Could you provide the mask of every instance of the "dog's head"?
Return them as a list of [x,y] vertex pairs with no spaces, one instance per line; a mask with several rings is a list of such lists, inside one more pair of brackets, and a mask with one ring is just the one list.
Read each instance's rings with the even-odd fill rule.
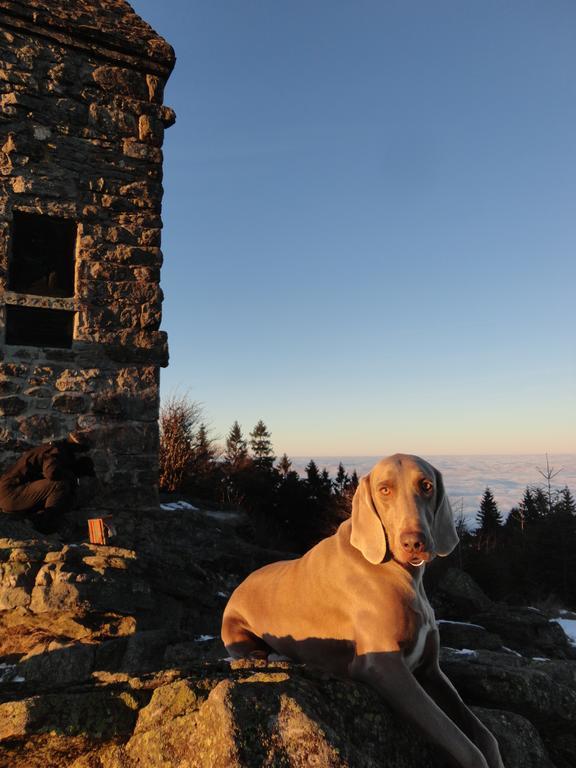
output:
[[378,462],[368,475],[362,478],[353,498],[351,544],[360,550],[368,561],[375,564],[382,562],[387,554],[404,565],[421,566],[437,555],[446,557],[458,543],[451,507],[445,492],[441,473],[424,460],[412,455],[396,454]]

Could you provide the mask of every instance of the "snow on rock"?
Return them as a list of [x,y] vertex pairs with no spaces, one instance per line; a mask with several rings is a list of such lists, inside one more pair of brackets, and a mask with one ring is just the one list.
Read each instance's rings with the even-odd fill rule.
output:
[[199,509],[188,502],[181,500],[182,501],[162,503],[160,506],[162,510],[169,511],[187,510],[194,511],[199,511]]
[[[568,639],[569,643],[573,646],[576,646],[576,619],[556,618],[555,619],[551,619],[551,621],[560,625]],[[566,613],[565,611],[560,613]]]
[[508,653],[516,656],[522,658],[522,654],[508,647],[504,646],[501,646],[503,650]]
[[475,650],[465,648],[461,649],[450,648],[446,647],[452,654],[460,656],[477,657],[478,655]]
[[462,626],[471,627],[483,630],[486,628],[476,623],[457,621],[440,619],[436,621],[437,625],[445,624],[450,625]]

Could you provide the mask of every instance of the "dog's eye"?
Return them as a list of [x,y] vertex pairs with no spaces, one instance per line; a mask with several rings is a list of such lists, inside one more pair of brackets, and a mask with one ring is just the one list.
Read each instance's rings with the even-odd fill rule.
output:
[[422,491],[426,494],[431,494],[434,488],[433,484],[430,480],[424,479],[422,479],[420,484]]
[[389,495],[391,492],[390,488],[387,486],[381,486],[380,489],[379,488],[381,494],[385,496]]

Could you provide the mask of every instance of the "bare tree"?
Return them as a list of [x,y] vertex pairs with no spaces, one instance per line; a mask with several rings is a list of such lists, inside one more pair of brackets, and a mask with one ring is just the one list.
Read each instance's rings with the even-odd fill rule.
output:
[[179,490],[182,484],[186,471],[195,455],[195,442],[196,428],[200,421],[202,414],[201,406],[197,403],[190,401],[186,395],[171,395],[161,406],[159,419],[160,437],[159,464],[159,484],[161,490],[171,492]]

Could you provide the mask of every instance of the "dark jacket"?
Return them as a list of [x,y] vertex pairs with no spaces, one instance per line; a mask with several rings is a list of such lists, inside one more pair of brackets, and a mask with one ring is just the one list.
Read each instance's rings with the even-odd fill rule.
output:
[[74,470],[76,459],[74,447],[64,440],[43,444],[24,453],[0,478],[0,498],[5,491],[9,492],[12,488],[43,479],[65,481],[75,486],[77,476]]

